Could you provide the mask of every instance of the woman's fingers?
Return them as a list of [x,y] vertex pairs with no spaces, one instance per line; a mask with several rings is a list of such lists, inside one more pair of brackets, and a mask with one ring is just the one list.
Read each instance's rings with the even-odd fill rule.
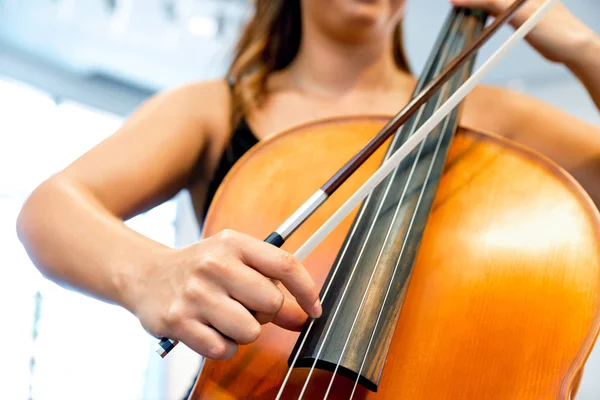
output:
[[251,312],[238,302],[223,295],[218,301],[218,305],[202,310],[201,318],[223,335],[239,344],[248,344],[257,340],[261,332],[261,326],[257,320],[249,313]]
[[[453,5],[460,7],[467,7],[479,9],[488,12],[490,15],[497,16],[508,9],[512,5],[515,0],[450,0]],[[527,0],[518,10],[510,21],[514,27],[518,27],[524,23],[535,11],[539,7],[541,2],[537,0]]]
[[[164,253],[166,257],[156,264],[144,283],[145,290],[135,311],[143,327],[154,335],[171,337],[184,343],[199,354],[212,359],[227,359],[236,354],[238,344],[250,344],[258,339],[262,330],[261,324],[272,322],[286,329],[299,330],[306,319],[306,313],[317,318],[322,313],[316,287],[309,273],[291,254],[253,237],[229,230],[225,230],[192,246]],[[278,287],[272,280],[280,282],[282,286]],[[289,298],[284,300],[284,292]]]
[[319,317],[322,311],[317,289],[310,275],[303,265],[297,261],[293,255],[272,245],[259,240],[247,235],[236,233],[228,233],[234,240],[238,241],[237,246],[240,254],[238,255],[241,261],[259,272],[265,276],[275,280],[279,280],[296,299],[298,303],[307,314],[315,318]]
[[[175,337],[209,358],[220,359],[230,357],[236,350],[235,345],[252,343],[258,339],[262,329],[261,324],[272,322],[288,330],[300,330],[309,315],[318,318],[322,312],[316,287],[309,273],[292,255],[276,247],[244,234],[226,230],[198,244],[193,250],[198,251],[194,259],[193,274],[182,277],[187,278],[178,288],[178,296],[167,309],[164,325],[168,331],[177,332]],[[192,321],[196,330],[189,328]],[[183,265],[175,261],[174,265]]]
[[[595,34],[580,20],[573,15],[562,2],[556,2],[531,32],[526,36],[526,40],[543,56],[549,61],[565,63],[572,62],[580,57],[581,49]],[[481,9],[494,16],[504,12],[515,0],[449,0],[454,6]],[[513,17],[510,22],[513,27],[518,28],[546,2],[542,0],[527,0],[519,9]]]
[[253,314],[256,320],[262,325],[264,325],[273,321],[276,316],[276,314],[272,314],[259,312],[254,312]]
[[254,318],[262,325],[272,322],[277,325],[285,329],[297,331],[302,328],[307,319],[307,315],[297,303],[293,297],[289,297],[283,294],[283,288],[278,288],[276,284],[256,271],[246,267],[240,261],[234,260],[241,264],[233,271],[238,271],[239,280],[231,279],[226,285],[229,295],[245,307],[253,311]]
[[221,275],[223,285],[230,297],[239,302],[248,309],[253,311],[254,317],[258,323],[262,325],[272,322],[285,329],[299,331],[307,320],[307,316],[293,298],[286,296],[283,288],[278,288],[276,284],[255,270],[248,267],[236,258],[231,258],[227,262],[231,266],[225,270],[230,272]]
[[271,322],[285,329],[293,331],[301,331],[307,320],[307,316],[294,300],[295,299],[286,297],[285,298],[284,302],[279,312],[276,314]]
[[512,0],[507,1],[501,0],[450,0],[453,5],[460,7],[468,7],[480,9],[494,15],[498,14],[505,10],[512,2]]
[[280,289],[270,280],[260,273],[253,269],[248,267],[238,259],[232,257],[223,261],[228,263],[229,267],[225,269],[226,272],[221,275],[222,283],[229,295],[249,309],[259,313],[263,313],[269,315],[274,315],[278,313],[284,301],[284,296]]
[[195,320],[189,318],[179,331],[179,340],[184,343],[194,351],[201,355],[210,359],[223,360],[229,359],[237,353],[238,345],[232,341],[226,338],[210,326]]

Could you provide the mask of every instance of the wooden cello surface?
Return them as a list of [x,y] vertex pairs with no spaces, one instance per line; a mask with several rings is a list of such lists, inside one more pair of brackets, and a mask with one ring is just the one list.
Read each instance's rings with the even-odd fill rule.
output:
[[[582,369],[600,329],[600,221],[597,209],[576,181],[547,159],[499,136],[459,128],[452,142],[432,208],[387,354],[380,355],[384,368],[376,393],[358,385],[354,399],[567,399],[575,393]],[[381,116],[339,118],[302,126],[255,145],[233,168],[218,191],[207,216],[203,234],[208,237],[227,227],[263,239],[292,213],[376,133],[390,118]],[[205,361],[190,399],[275,399],[287,372],[288,362],[299,335],[268,323],[255,343],[240,347],[237,356],[227,361]],[[387,143],[356,172],[335,194],[288,239],[283,248],[292,253],[380,166]],[[321,288],[356,215],[354,211],[303,263]],[[319,367],[313,374],[303,398],[323,398],[333,373]],[[281,398],[297,399],[308,373],[308,368],[295,368]],[[355,381],[337,375],[327,398],[349,399]],[[374,280],[372,298],[383,294],[387,283]],[[347,301],[356,301],[363,293],[349,293]],[[373,267],[360,265],[361,274]]]

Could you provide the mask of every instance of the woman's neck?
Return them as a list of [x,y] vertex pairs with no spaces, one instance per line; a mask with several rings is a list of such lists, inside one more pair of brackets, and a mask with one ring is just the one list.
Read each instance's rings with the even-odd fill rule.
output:
[[332,98],[342,96],[350,92],[373,92],[388,89],[392,90],[398,80],[402,78],[408,78],[408,74],[401,72],[396,65],[392,52],[391,37],[387,35],[387,40],[373,40],[360,43],[341,43],[313,29],[307,29],[303,35],[300,48],[296,57],[289,69],[290,78],[291,82],[296,89],[315,96],[326,98]]

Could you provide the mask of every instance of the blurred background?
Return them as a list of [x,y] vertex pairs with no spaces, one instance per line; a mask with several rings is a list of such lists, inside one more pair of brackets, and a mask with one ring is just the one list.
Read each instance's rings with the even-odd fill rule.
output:
[[[31,264],[15,235],[15,220],[22,203],[35,186],[115,131],[135,108],[156,92],[191,81],[222,76],[228,64],[232,44],[251,9],[251,1],[242,0],[0,0],[0,194],[0,243],[3,277],[0,291],[1,341],[3,348],[0,364],[0,399],[179,399],[193,380],[201,359],[183,345],[178,346],[164,361],[154,353],[155,340],[147,335],[132,316],[120,309],[59,288],[41,277]],[[485,82],[526,92],[595,124],[600,124],[600,114],[583,88],[563,67],[546,63],[525,44],[520,44],[486,77]],[[169,246],[185,246],[197,240],[200,233],[193,217],[187,194],[182,193],[172,200],[127,222],[133,228]],[[407,49],[413,71],[419,73],[449,9],[448,0],[410,0],[406,22]],[[578,399],[600,399],[600,351],[598,347],[589,359]],[[596,0],[565,0],[567,7],[596,31],[600,33],[600,3]],[[507,27],[480,52],[479,62],[488,57],[511,32]]]

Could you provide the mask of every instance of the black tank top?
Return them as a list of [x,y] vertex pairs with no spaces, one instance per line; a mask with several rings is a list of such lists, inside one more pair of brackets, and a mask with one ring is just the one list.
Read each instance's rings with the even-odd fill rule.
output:
[[[203,213],[204,218],[218,188],[225,177],[234,164],[251,148],[260,141],[252,131],[244,117],[243,116],[234,130],[229,143],[225,148],[208,188]],[[232,89],[232,82],[228,79],[229,88]]]

